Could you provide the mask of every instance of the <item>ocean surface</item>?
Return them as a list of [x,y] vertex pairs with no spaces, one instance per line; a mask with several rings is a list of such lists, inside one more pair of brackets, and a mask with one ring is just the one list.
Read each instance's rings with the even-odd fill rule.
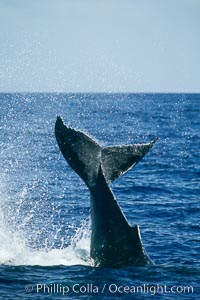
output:
[[[200,94],[25,94],[0,94],[0,299],[117,299],[200,299],[200,114]],[[158,137],[158,141],[145,157],[138,165],[112,184],[112,188],[130,224],[139,224],[145,249],[155,265],[147,267],[94,268],[89,257],[90,237],[90,210],[89,193],[84,183],[67,164],[59,150],[54,134],[54,126],[58,114],[64,119],[65,123],[77,129],[83,130],[98,140],[102,146],[149,142],[153,137]]]

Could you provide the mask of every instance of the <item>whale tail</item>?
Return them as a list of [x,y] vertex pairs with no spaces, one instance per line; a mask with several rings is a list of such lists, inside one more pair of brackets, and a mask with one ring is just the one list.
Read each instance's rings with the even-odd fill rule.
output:
[[136,165],[147,153],[156,141],[157,138],[146,144],[140,144],[121,146],[108,147],[102,148],[100,144],[88,135],[65,125],[60,117],[58,115],[55,126],[55,136],[60,149],[64,157],[69,164],[84,181],[89,188],[92,188],[96,183],[96,182],[100,165],[101,167],[107,183],[110,183],[122,175]]
[[110,188],[107,184],[116,179],[138,163],[155,143],[155,139],[147,144],[107,147],[103,148],[93,139],[88,135],[80,131],[78,131],[65,125],[60,117],[57,117],[55,128],[55,133],[58,144],[63,155],[69,164],[84,181],[90,190],[91,200],[91,219],[92,223],[91,244],[90,254],[94,261],[95,266],[118,266],[123,264],[142,265],[149,265],[151,262],[146,253],[142,243],[138,226],[132,227],[130,226]]

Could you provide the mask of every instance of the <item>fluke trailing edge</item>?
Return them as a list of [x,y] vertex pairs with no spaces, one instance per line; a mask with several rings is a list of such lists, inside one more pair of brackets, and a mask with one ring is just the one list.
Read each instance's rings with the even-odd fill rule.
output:
[[155,143],[156,139],[147,144],[131,145],[107,147],[103,148],[93,139],[85,133],[66,126],[63,123],[61,118],[57,117],[55,128],[55,134],[57,142],[64,157],[77,174],[83,179],[90,191],[92,229],[91,240],[90,254],[94,261],[95,266],[110,267],[114,267],[122,265],[129,265],[142,266],[152,264],[146,253],[141,240],[139,226],[131,227],[119,206],[115,197],[108,184],[116,179],[138,163]]

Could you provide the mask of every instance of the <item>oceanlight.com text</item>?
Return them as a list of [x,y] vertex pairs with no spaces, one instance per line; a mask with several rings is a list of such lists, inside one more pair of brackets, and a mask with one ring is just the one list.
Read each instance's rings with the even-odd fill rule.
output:
[[181,285],[174,286],[146,284],[135,286],[137,285],[121,285],[114,283],[105,284],[101,285],[96,285],[91,283],[85,284],[79,284],[77,283],[73,285],[53,283],[51,284],[39,283],[35,285],[29,284],[25,286],[26,293],[31,293],[33,292],[39,294],[52,294],[50,295],[57,294],[63,295],[72,294],[108,294],[119,294],[123,295],[128,294],[147,294],[151,295],[162,294],[190,294],[194,293],[194,287],[189,285],[185,286]]

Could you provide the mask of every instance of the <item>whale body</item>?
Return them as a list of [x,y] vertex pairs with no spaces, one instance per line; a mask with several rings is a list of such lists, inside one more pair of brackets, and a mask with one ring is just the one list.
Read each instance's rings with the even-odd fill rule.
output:
[[105,267],[117,267],[123,265],[144,266],[153,264],[148,256],[142,243],[139,227],[138,225],[133,227],[129,224],[108,184],[116,179],[133,167],[140,161],[158,139],[153,139],[150,143],[108,147],[103,147],[91,137],[83,132],[72,128],[65,125],[60,117],[57,117],[55,128],[55,136],[60,149],[64,157],[73,170],[81,177],[87,186],[90,192],[91,218],[91,224],[92,230],[91,234],[90,255],[94,262],[94,266]]

